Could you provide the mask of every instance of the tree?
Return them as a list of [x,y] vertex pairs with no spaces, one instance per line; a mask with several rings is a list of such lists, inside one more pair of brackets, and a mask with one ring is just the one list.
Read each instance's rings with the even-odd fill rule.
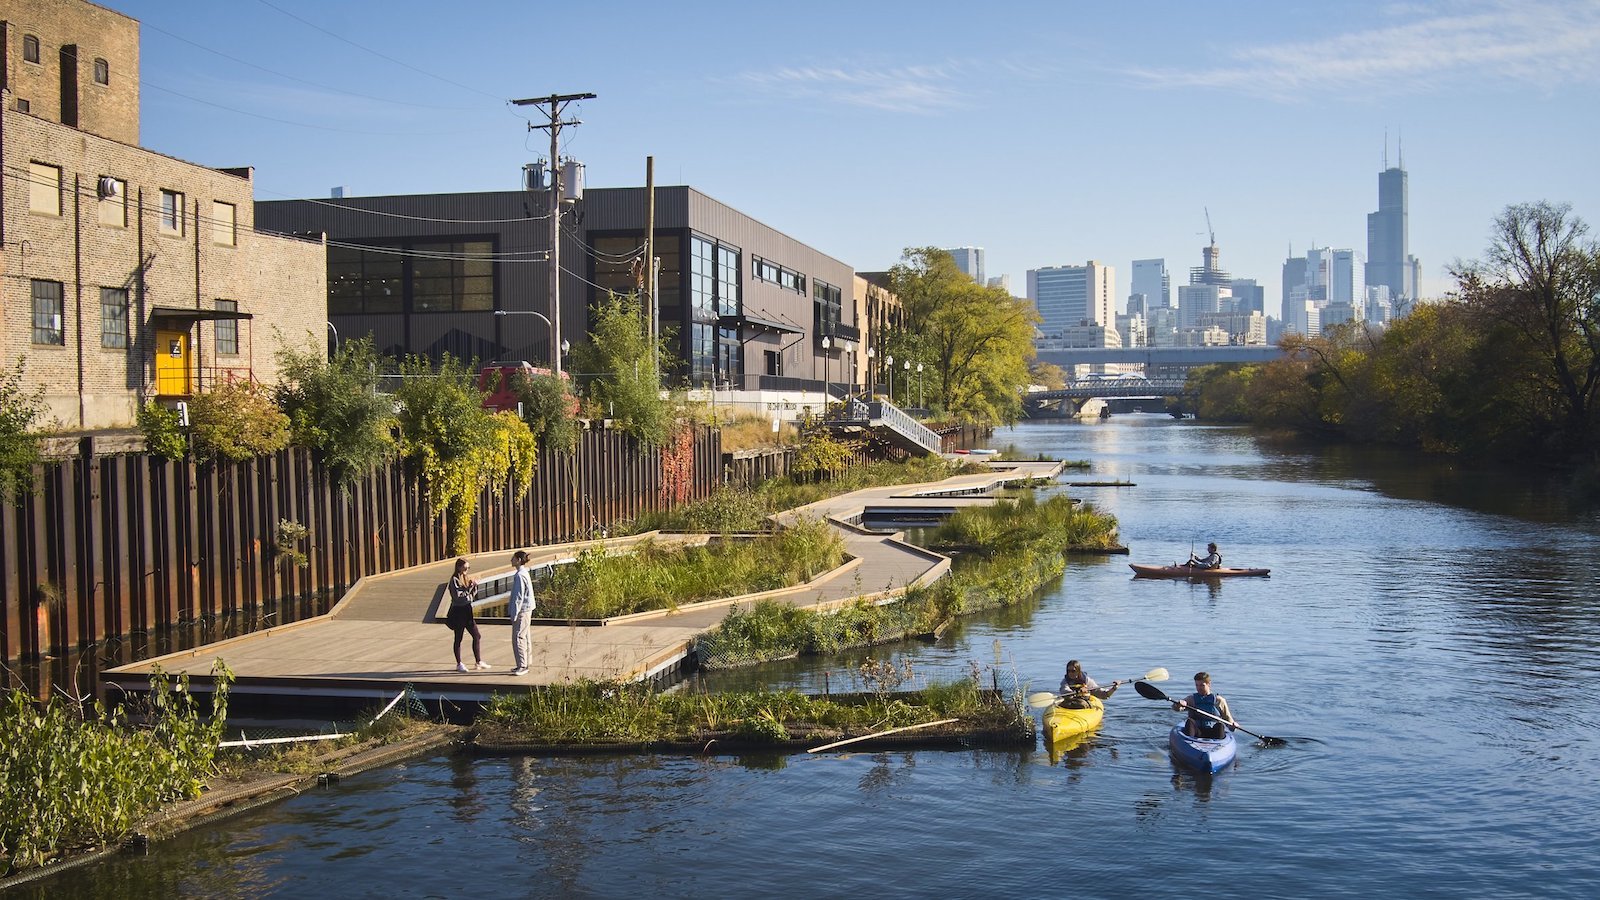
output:
[[575,417],[577,401],[569,389],[569,380],[551,375],[528,375],[519,371],[513,378],[513,387],[521,404],[523,421],[547,449],[570,453],[577,446],[578,424]]
[[452,553],[468,551],[471,522],[483,490],[503,491],[509,479],[520,495],[529,488],[537,454],[537,443],[525,424],[512,413],[494,414],[482,406],[483,396],[476,387],[474,374],[453,357],[446,357],[436,371],[425,357],[411,356],[402,365],[402,383],[395,396],[400,401],[401,453],[418,467],[435,515],[450,514]]
[[280,381],[275,390],[275,400],[290,418],[294,443],[313,449],[345,488],[389,457],[395,450],[394,429],[396,422],[393,399],[378,391],[378,374],[387,361],[376,352],[370,337],[344,341],[329,358],[315,344],[299,351],[285,346],[279,353]]
[[280,450],[288,445],[290,438],[290,419],[274,404],[266,389],[250,381],[230,381],[218,385],[207,392],[193,396],[189,402],[191,429],[196,457],[204,459],[222,458],[232,461],[241,461]]
[[1588,236],[1588,226],[1571,212],[1570,204],[1538,203],[1509,205],[1495,221],[1490,244],[1482,261],[1455,264],[1451,269],[1459,284],[1459,298],[1478,314],[1482,330],[1502,334],[1508,343],[1502,350],[1514,350],[1526,360],[1532,393],[1525,399],[1535,411],[1545,413],[1552,452],[1568,457],[1595,448],[1597,395],[1600,390],[1600,251]]
[[24,362],[20,359],[11,370],[0,370],[0,500],[8,499],[31,487],[33,482],[33,466],[41,460],[41,441],[35,430],[45,411],[42,388],[30,392],[23,387]]
[[[592,330],[588,340],[573,347],[574,360],[590,375],[588,390],[589,398],[606,416],[619,420],[623,429],[645,445],[656,447],[667,441],[674,417],[671,405],[662,397],[659,378],[652,368],[651,344],[637,296],[611,293],[596,302],[592,310]],[[664,338],[659,353],[666,357]]]
[[1021,415],[1021,395],[1029,381],[1028,362],[1033,357],[1032,338],[1037,318],[1026,301],[1015,298],[1003,289],[979,286],[958,269],[948,253],[935,247],[909,248],[889,273],[891,289],[903,304],[907,316],[904,330],[890,338],[890,351],[898,357],[931,362],[934,403],[958,419],[986,424],[1015,422]]

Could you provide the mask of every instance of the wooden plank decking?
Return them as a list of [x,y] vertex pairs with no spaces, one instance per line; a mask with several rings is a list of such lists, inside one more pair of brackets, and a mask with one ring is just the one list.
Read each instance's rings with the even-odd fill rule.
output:
[[[582,680],[633,680],[647,678],[682,662],[697,635],[717,626],[732,605],[753,603],[751,598],[734,598],[609,620],[602,628],[556,622],[536,624],[531,634],[533,664],[527,676],[513,677],[509,625],[480,621],[484,658],[493,669],[457,673],[451,649],[453,634],[434,617],[455,560],[451,559],[362,579],[326,615],[107,670],[103,679],[130,692],[145,689],[151,667],[189,674],[196,689],[205,690],[213,660],[223,659],[236,676],[235,693],[385,699],[411,684],[424,699],[482,700],[496,692]],[[799,606],[822,608],[848,603],[860,596],[894,596],[909,586],[936,579],[949,569],[949,559],[884,534],[865,531],[850,524],[878,505],[944,507],[993,502],[981,493],[1008,481],[1055,476],[1063,468],[1057,463],[994,464],[990,473],[959,476],[933,484],[867,489],[816,503],[778,516],[780,521],[802,515],[825,518],[840,530],[852,562],[805,585],[761,595]],[[597,543],[620,548],[655,535],[642,535],[597,542],[529,548],[535,564],[568,556]],[[510,569],[510,550],[468,556],[478,579],[491,578]],[[463,643],[463,658],[470,661],[469,635]],[[691,540],[692,536],[658,536],[661,540]]]

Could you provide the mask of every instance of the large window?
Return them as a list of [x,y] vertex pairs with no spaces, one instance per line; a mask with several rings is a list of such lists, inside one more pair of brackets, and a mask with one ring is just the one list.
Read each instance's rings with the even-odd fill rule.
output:
[[807,277],[803,274],[787,268],[760,257],[753,257],[752,268],[752,275],[756,280],[776,284],[783,288],[803,295],[806,293]]
[[32,343],[47,345],[64,345],[63,316],[63,287],[62,282],[33,279],[32,283]]
[[404,259],[400,250],[388,248],[359,249],[350,247],[328,246],[328,261],[329,312],[333,314],[398,313],[403,311]]
[[44,215],[58,216],[62,214],[61,196],[62,172],[61,167],[39,162],[31,162],[29,168],[29,208],[31,212]]
[[182,193],[162,188],[160,192],[160,209],[159,230],[164,233],[172,235],[182,235],[184,218],[184,197]]
[[741,270],[739,249],[694,235],[691,239],[690,268],[690,372],[692,380],[702,384],[729,378],[742,373],[741,351],[735,329],[717,327],[718,316],[740,314],[739,278]]
[[41,64],[41,51],[39,39],[35,36],[30,34],[23,35],[23,58],[25,62],[36,64]]
[[494,244],[489,240],[418,243],[392,247],[329,246],[328,253],[329,312],[335,314],[489,311],[494,309]]
[[813,332],[816,339],[837,333],[842,311],[842,296],[840,288],[819,280],[813,280],[814,327]]
[[[215,320],[214,334],[215,332],[216,353],[219,356],[239,354],[238,320],[224,318]],[[238,308],[237,300],[217,299],[215,303],[217,311],[230,312],[237,312]]]
[[127,289],[102,287],[100,291],[101,303],[102,347],[109,349],[125,349],[128,345],[129,330],[128,325],[129,293]]
[[411,269],[412,309],[417,312],[489,311],[494,308],[492,243],[487,240],[443,243],[417,243],[410,247],[409,265]]

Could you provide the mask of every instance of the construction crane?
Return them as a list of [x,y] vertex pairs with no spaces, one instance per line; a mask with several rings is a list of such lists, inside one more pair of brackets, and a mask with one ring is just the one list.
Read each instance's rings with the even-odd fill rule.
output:
[[1208,207],[1203,207],[1205,214],[1207,225],[1207,232],[1210,245],[1214,247],[1216,243],[1215,241],[1214,232],[1209,217],[1209,211]]

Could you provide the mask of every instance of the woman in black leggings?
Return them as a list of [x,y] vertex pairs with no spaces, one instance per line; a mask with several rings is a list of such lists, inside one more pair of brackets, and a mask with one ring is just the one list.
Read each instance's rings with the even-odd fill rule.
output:
[[469,564],[465,558],[458,558],[447,591],[451,601],[447,616],[447,623],[454,633],[453,648],[457,672],[468,672],[468,668],[461,660],[461,648],[463,632],[470,632],[472,637],[472,649],[476,668],[482,670],[492,667],[481,658],[481,635],[473,614],[473,604],[476,598],[477,582],[467,575]]

